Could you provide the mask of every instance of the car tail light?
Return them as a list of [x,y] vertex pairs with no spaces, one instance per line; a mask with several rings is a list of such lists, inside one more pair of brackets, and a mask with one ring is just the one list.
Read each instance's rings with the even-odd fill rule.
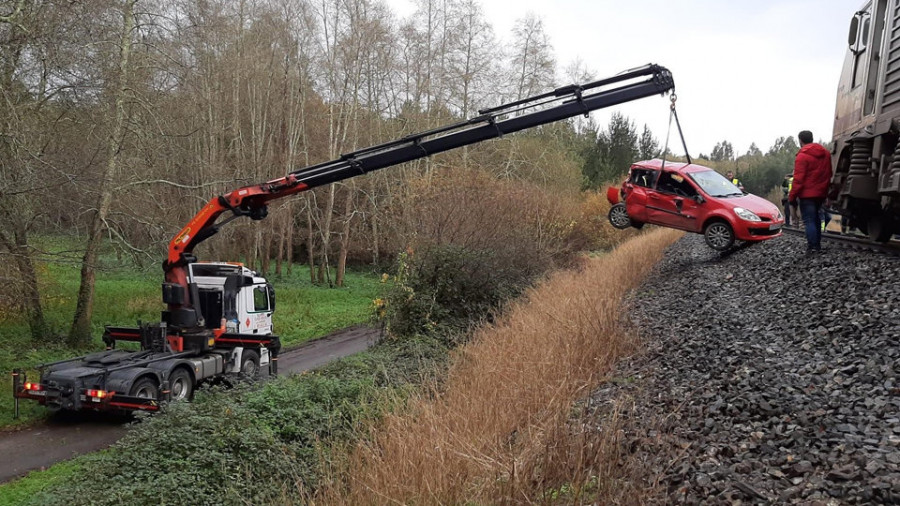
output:
[[108,396],[109,392],[102,390],[90,389],[86,391],[86,395],[89,397],[97,398],[98,399],[102,399]]
[[25,382],[24,386],[24,390],[33,391],[39,391],[43,390],[42,385],[38,383]]

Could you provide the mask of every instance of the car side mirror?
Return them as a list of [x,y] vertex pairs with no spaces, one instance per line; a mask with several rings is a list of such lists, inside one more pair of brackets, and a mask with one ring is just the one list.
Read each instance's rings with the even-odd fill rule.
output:
[[705,202],[705,198],[701,195],[697,194],[694,198],[697,204],[702,204]]

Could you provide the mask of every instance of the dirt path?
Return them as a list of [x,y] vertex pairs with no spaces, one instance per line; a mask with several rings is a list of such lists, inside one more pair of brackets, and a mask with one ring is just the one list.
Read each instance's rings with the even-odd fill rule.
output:
[[[108,447],[121,438],[127,431],[127,418],[93,413],[61,413],[43,422],[18,431],[0,433],[0,484],[33,470],[46,468],[55,463],[80,455]],[[364,326],[354,326],[337,332],[282,353],[279,357],[279,375],[297,373],[313,369],[336,359],[360,352],[372,345],[379,336],[379,330]]]

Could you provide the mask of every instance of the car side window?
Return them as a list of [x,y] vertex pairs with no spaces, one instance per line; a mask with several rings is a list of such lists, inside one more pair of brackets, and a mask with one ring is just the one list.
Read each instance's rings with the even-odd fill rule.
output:
[[651,169],[633,168],[631,172],[630,182],[635,185],[649,188],[653,187],[659,172]]
[[667,193],[671,193],[679,196],[691,198],[696,196],[697,192],[691,184],[687,181],[685,177],[679,174],[670,172],[666,172],[661,175],[657,188],[658,191]]

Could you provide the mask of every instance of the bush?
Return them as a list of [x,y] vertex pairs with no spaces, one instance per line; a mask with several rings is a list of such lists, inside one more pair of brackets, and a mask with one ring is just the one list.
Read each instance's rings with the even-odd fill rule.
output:
[[[291,484],[300,471],[291,454],[291,448],[278,440],[274,431],[257,420],[244,403],[250,392],[249,387],[241,387],[223,396],[219,390],[199,392],[194,403],[172,405],[165,416],[157,416],[133,428],[111,451],[87,456],[78,472],[62,486],[36,497],[35,502],[41,504],[201,504],[242,503],[244,497],[255,503],[273,502],[278,496],[271,483]],[[264,470],[268,480],[254,480],[247,477]]]
[[450,345],[472,325],[491,317],[492,313],[507,300],[515,297],[542,275],[554,268],[572,266],[582,251],[605,249],[633,235],[614,229],[607,221],[609,206],[604,193],[571,194],[556,192],[522,181],[501,180],[476,170],[444,173],[412,183],[404,208],[416,210],[407,218],[402,235],[407,249],[396,263],[394,280],[383,299],[376,300],[376,315],[384,319],[389,333],[394,336],[428,335],[445,337]]
[[385,297],[387,325],[391,335],[412,335],[423,333],[431,336],[463,333],[472,324],[487,317],[505,301],[517,295],[543,273],[556,268],[573,264],[584,241],[573,234],[579,217],[579,193],[553,192],[528,182],[499,179],[483,172],[459,170],[444,172],[412,183],[405,201],[396,207],[406,210],[407,215],[398,215],[396,221],[402,224],[398,248],[408,251],[397,262],[395,280]]
[[384,402],[386,388],[400,393],[410,389],[409,384],[426,381],[443,368],[448,350],[431,339],[413,339],[381,343],[368,352],[333,363],[316,372],[275,379],[262,386],[242,383],[229,389],[209,388],[198,391],[194,402],[170,405],[164,415],[151,417],[134,427],[111,451],[83,456],[69,478],[55,483],[30,499],[32,504],[265,504],[283,504],[286,491],[316,489],[324,463],[332,459],[331,445],[352,444],[363,432],[359,427],[378,418],[391,404]]
[[441,337],[450,345],[473,324],[486,317],[505,300],[515,297],[530,280],[528,273],[518,269],[516,265],[504,262],[495,252],[487,250],[475,251],[453,245],[430,245],[420,251],[401,255],[397,264],[395,281],[386,297],[386,322],[388,332],[394,336],[411,336],[419,334]]
[[606,197],[606,191],[609,186],[605,185],[598,191],[585,192],[579,208],[579,215],[570,237],[573,246],[582,251],[594,251],[610,249],[619,243],[634,235],[634,230],[617,230],[609,223],[608,216],[611,205]]

